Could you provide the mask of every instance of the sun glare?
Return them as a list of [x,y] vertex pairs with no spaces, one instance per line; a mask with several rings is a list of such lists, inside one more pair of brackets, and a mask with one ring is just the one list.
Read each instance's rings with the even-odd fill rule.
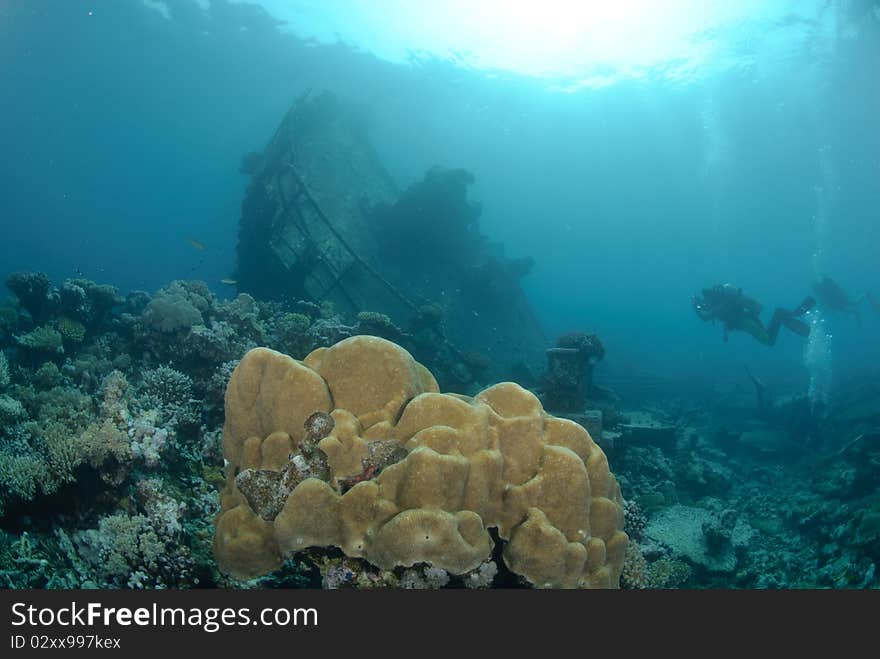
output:
[[744,43],[756,44],[765,32],[788,22],[809,25],[819,17],[823,3],[815,0],[550,0],[315,0],[261,0],[261,4],[274,16],[287,21],[287,28],[300,36],[327,42],[340,41],[390,61],[403,63],[426,57],[452,59],[470,68],[535,77],[575,86],[644,76],[661,69],[666,76],[695,75],[712,68],[713,62],[730,62],[730,52],[742,53]]

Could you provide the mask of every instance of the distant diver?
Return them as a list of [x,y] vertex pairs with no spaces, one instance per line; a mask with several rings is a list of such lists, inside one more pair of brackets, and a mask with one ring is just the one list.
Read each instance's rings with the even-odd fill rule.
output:
[[837,282],[828,276],[823,276],[821,280],[813,285],[813,291],[822,307],[832,311],[854,314],[857,323],[861,324],[861,319],[859,307],[862,302],[867,300],[875,311],[880,312],[880,306],[875,298],[866,292],[853,300]]
[[809,396],[802,394],[774,397],[764,382],[753,374],[749,367],[745,365],[746,374],[755,388],[757,409],[756,416],[767,423],[784,430],[789,437],[803,443],[807,447],[828,434],[822,432],[824,416],[824,411],[822,407],[817,407],[815,403]]
[[723,284],[701,290],[701,295],[692,296],[692,305],[699,318],[704,321],[720,320],[724,330],[724,341],[727,342],[730,331],[743,331],[753,336],[756,340],[765,345],[774,345],[780,329],[783,325],[794,333],[804,337],[809,336],[810,326],[798,318],[803,315],[815,305],[815,299],[809,296],[795,309],[791,311],[780,308],[775,310],[769,324],[765,327],[760,318],[762,307],[760,303],[744,294],[742,289],[729,284]]

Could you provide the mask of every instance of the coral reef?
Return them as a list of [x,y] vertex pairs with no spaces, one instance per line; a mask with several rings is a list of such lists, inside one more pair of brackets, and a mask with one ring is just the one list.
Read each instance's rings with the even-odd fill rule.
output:
[[17,272],[9,275],[6,280],[6,286],[16,297],[22,309],[26,311],[35,322],[43,319],[51,306],[56,302],[58,296],[53,290],[49,278],[45,273],[35,272]]
[[204,324],[202,312],[208,310],[211,304],[212,295],[206,287],[197,286],[188,282],[176,281],[160,290],[154,298],[149,301],[141,315],[141,320],[146,327],[159,332],[168,334],[183,330],[190,330],[193,326]]
[[8,360],[4,352],[0,351],[0,391],[11,383]]
[[[458,575],[475,570],[492,556],[493,542],[487,528],[494,527],[505,544],[502,555],[508,568],[538,587],[616,587],[627,541],[619,489],[602,452],[580,425],[546,415],[534,395],[511,383],[497,384],[471,398],[441,394],[432,375],[402,348],[378,337],[356,336],[310,353],[301,364],[280,353],[260,348],[250,351],[235,369],[227,389],[223,444],[228,477],[216,526],[215,551],[221,569],[240,578],[250,578],[276,570],[287,555],[314,547],[340,547],[347,556],[361,558],[385,571],[422,563]],[[314,463],[315,442],[329,469],[311,469],[305,478],[290,479],[289,474]]]
[[[72,278],[55,287],[43,274],[18,273],[9,278],[14,295],[0,307],[0,586],[12,588],[296,587],[381,588],[473,588],[574,583],[581,555],[593,566],[603,513],[629,536],[625,551],[606,542],[606,560],[624,588],[877,588],[880,556],[880,410],[876,378],[840,385],[822,419],[803,417],[803,395],[779,396],[770,410],[756,415],[752,390],[638,399],[601,408],[601,425],[586,434],[573,423],[548,415],[533,395],[511,384],[491,386],[498,365],[484,354],[457,354],[444,342],[444,305],[427,303],[409,320],[368,313],[344,316],[330,306],[298,301],[267,303],[242,295],[223,301],[198,282],[172,282],[154,295],[137,290],[122,297],[112,287]],[[221,532],[236,531],[219,565],[253,575],[255,561],[263,560],[259,577],[243,581],[220,570],[214,555],[215,518]],[[584,468],[591,486],[589,541],[579,540],[578,483]],[[265,357],[265,378],[241,360],[257,344],[292,355]],[[159,310],[181,304],[192,319],[165,333]],[[278,398],[242,396],[256,382],[272,383]],[[380,338],[350,338],[366,333],[394,338],[435,376]],[[595,471],[604,472],[607,455],[626,502]],[[365,342],[382,346],[380,361],[359,349],[341,350]],[[233,408],[250,411],[224,418],[225,395],[231,379]],[[520,367],[521,383],[539,389],[540,383]],[[602,486],[611,504],[592,505]],[[431,544],[415,533],[428,528]],[[450,387],[469,396],[438,393]],[[452,548],[438,556],[433,543]]]
[[60,355],[64,353],[63,338],[62,334],[57,330],[49,326],[43,325],[25,334],[16,337],[16,342],[18,346],[31,352],[44,354],[42,356]]

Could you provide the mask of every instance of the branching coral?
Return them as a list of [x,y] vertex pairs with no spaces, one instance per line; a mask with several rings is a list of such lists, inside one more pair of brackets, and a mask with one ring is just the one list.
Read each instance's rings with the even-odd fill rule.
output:
[[279,350],[298,358],[303,357],[314,347],[312,337],[309,333],[311,321],[307,315],[300,313],[285,313],[276,321],[274,329],[274,340]]
[[248,336],[252,336],[257,340],[263,340],[263,326],[259,319],[260,313],[259,305],[250,295],[242,293],[232,300],[220,305],[218,310],[228,323],[234,326],[238,332]]
[[158,414],[148,414],[138,418],[130,424],[128,434],[131,441],[130,446],[132,455],[137,458],[142,459],[147,466],[154,467],[158,465],[162,454],[169,439],[169,431],[156,425]]
[[45,477],[47,469],[45,463],[33,454],[18,455],[6,450],[0,450],[0,515],[4,510],[7,502],[15,499],[24,500],[30,500],[35,496],[38,485]]
[[142,322],[147,328],[164,333],[170,333],[189,330],[192,326],[205,323],[204,314],[210,311],[213,301],[213,296],[204,282],[177,280],[159,291],[147,305],[141,315]]
[[121,464],[127,462],[133,456],[128,436],[118,428],[112,419],[105,419],[89,425],[79,437],[82,453],[91,466],[97,469],[106,463],[111,457]]
[[162,417],[169,426],[176,427],[199,425],[201,418],[198,402],[193,395],[193,382],[191,378],[183,373],[167,366],[161,366],[156,369],[149,370],[144,373],[142,387],[145,395],[142,401],[142,405],[157,409]]
[[142,388],[146,396],[155,401],[157,406],[171,406],[189,402],[192,397],[193,383],[191,378],[183,373],[168,366],[162,366],[144,372]]
[[625,589],[643,589],[648,588],[648,565],[646,560],[643,555],[639,546],[636,542],[630,542],[627,547],[624,559],[623,567],[621,575],[621,587]]
[[17,344],[21,347],[34,352],[53,354],[64,354],[63,339],[62,334],[55,329],[46,325],[43,325],[26,334],[15,337]]
[[9,365],[6,355],[0,350],[0,390],[1,390],[9,385],[11,381]]
[[160,587],[186,577],[192,566],[186,548],[174,546],[174,538],[161,527],[157,528],[152,519],[144,515],[129,515],[120,513],[101,518],[98,528],[78,532],[74,537],[77,551],[98,577],[99,582],[118,587],[125,586],[132,588]]
[[26,418],[27,414],[20,402],[6,395],[0,395],[0,428],[14,424]]
[[[104,284],[99,284],[83,278],[79,278],[66,281],[62,287],[61,292],[63,301],[65,287],[66,288],[82,291],[82,301],[71,311],[82,322],[92,327],[102,321],[109,312],[123,301],[115,287]],[[79,297],[76,293],[75,297]]]
[[[113,403],[115,394],[122,396],[114,378],[110,376],[105,383],[105,402],[101,407],[101,417],[93,418],[93,405],[90,398],[61,387],[39,392],[20,386],[17,391],[26,395],[28,404],[34,411],[34,420],[21,423],[14,441],[6,440],[4,452],[0,453],[0,471],[6,472],[0,479],[5,484],[4,499],[30,500],[38,493],[51,495],[64,485],[73,482],[80,466],[87,464],[94,468],[107,482],[117,482],[118,474],[107,471],[106,466],[115,468],[128,463],[131,459],[130,438],[119,428],[125,416]],[[19,422],[27,416],[19,414]]]
[[30,418],[41,421],[56,421],[61,422],[70,427],[82,427],[90,421],[94,410],[92,398],[75,389],[62,386],[57,386],[45,391],[37,391],[31,387],[21,386],[16,388],[16,396],[28,412]]
[[395,325],[387,315],[375,312],[364,311],[357,314],[356,334],[377,336],[392,341],[399,342],[404,336],[402,330]]
[[154,330],[165,333],[170,333],[180,330],[188,330],[193,326],[204,322],[201,312],[185,298],[180,295],[159,295],[151,300],[144,310],[141,317],[145,325]]
[[647,519],[638,503],[633,499],[628,499],[623,503],[624,519],[624,529],[630,538],[636,542],[640,541],[647,525]]
[[45,315],[48,307],[52,304],[53,292],[49,278],[45,273],[35,272],[16,272],[9,275],[6,280],[6,285],[14,294],[23,308],[36,320],[41,320]]
[[61,372],[53,362],[44,362],[34,373],[32,380],[33,384],[40,390],[48,390],[60,385],[63,380],[63,376]]
[[193,326],[181,348],[181,355],[195,361],[200,361],[210,363],[217,363],[239,358],[247,351],[246,343],[242,342],[234,327],[227,322],[214,320],[208,326],[199,324]]

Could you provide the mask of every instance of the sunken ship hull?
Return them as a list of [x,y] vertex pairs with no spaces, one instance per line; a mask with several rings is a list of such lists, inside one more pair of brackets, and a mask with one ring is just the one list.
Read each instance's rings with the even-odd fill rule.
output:
[[263,152],[248,158],[247,173],[253,174],[243,202],[239,233],[237,279],[240,290],[261,298],[295,303],[302,300],[322,305],[345,319],[367,311],[385,315],[413,341],[404,341],[420,357],[432,362],[430,351],[447,353],[447,361],[455,361],[462,383],[501,377],[524,366],[533,372],[543,367],[547,341],[519,283],[531,266],[531,259],[507,259],[501,246],[488,240],[479,230],[480,205],[467,199],[467,188],[474,176],[462,169],[431,168],[422,181],[400,191],[373,150],[358,114],[329,93],[301,97],[287,113]]

